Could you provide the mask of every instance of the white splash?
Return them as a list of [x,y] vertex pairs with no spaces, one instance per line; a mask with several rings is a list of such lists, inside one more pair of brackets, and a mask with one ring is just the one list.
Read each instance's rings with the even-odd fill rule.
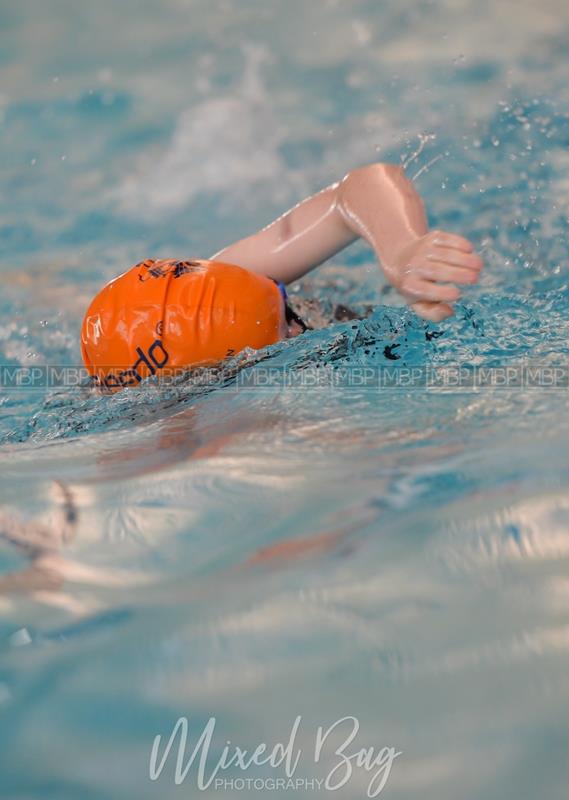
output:
[[260,70],[270,57],[266,48],[255,45],[248,45],[243,48],[246,61],[242,81],[232,94],[204,101],[186,110],[181,114],[170,146],[163,156],[151,164],[145,161],[138,172],[128,177],[118,189],[119,206],[123,212],[144,218],[182,208],[195,197],[205,192],[233,191],[245,194],[256,183],[267,180],[274,182],[285,172],[285,165],[279,153],[279,146],[286,138],[287,132],[279,128],[271,112],[268,93],[261,79]]

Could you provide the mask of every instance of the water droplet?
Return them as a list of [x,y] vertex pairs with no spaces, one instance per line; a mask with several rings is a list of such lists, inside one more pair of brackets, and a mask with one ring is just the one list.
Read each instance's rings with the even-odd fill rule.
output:
[[15,632],[9,637],[9,641],[11,645],[17,647],[26,645],[31,643],[32,639],[30,634],[26,627],[20,629]]

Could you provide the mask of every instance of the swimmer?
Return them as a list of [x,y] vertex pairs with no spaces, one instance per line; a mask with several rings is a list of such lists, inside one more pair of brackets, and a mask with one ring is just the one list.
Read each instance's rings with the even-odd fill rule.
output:
[[225,248],[207,260],[145,260],[108,283],[90,304],[83,321],[81,336],[82,357],[95,385],[110,391],[139,384],[147,376],[166,374],[171,371],[215,364],[248,348],[258,349],[304,332],[310,328],[289,304],[285,285],[297,280],[360,237],[371,246],[387,279],[421,318],[437,323],[453,314],[453,305],[461,295],[460,286],[476,284],[483,265],[472,244],[462,236],[438,230],[429,231],[422,200],[400,166],[375,164],[352,170],[343,179],[297,205],[262,230]]

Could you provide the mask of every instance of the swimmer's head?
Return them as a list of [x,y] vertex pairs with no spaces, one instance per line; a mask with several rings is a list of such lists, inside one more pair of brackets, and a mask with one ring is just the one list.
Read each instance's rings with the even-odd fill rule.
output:
[[84,317],[81,334],[81,349],[84,362],[95,383],[111,390],[138,384],[144,378],[169,371],[214,364],[247,348],[259,349],[305,330],[304,324],[289,307],[284,287],[267,278],[237,266],[207,261],[149,260],[135,266],[106,285],[93,300]]

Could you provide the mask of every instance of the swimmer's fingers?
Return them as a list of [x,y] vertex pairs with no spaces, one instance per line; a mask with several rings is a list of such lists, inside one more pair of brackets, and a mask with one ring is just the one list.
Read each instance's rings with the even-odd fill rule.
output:
[[459,289],[455,286],[451,284],[440,284],[420,277],[415,270],[409,270],[402,281],[400,291],[410,303],[422,301],[452,303],[457,301],[461,294]]
[[396,260],[397,274],[394,282],[401,293],[420,317],[437,322],[454,314],[452,306],[461,296],[460,285],[471,285],[477,282],[483,265],[481,258],[474,251],[474,246],[464,237],[438,230],[434,230],[416,240],[402,250]]
[[468,284],[473,284],[477,282],[479,278],[479,270],[450,265],[445,262],[430,259],[425,263],[417,268],[416,272],[421,277],[433,281],[439,281],[447,283]]
[[470,253],[474,252],[474,246],[470,241],[461,236],[454,234],[438,230],[434,230],[428,235],[433,245],[444,248],[448,248],[460,251],[466,253]]
[[483,266],[483,262],[480,256],[474,252],[468,253],[454,249],[446,248],[436,246],[427,255],[427,261],[438,261],[453,266],[462,267],[477,272],[481,270]]
[[412,304],[411,308],[414,310],[417,315],[426,320],[438,323],[454,314],[453,308],[449,305],[444,303],[434,303],[422,301],[417,303]]

